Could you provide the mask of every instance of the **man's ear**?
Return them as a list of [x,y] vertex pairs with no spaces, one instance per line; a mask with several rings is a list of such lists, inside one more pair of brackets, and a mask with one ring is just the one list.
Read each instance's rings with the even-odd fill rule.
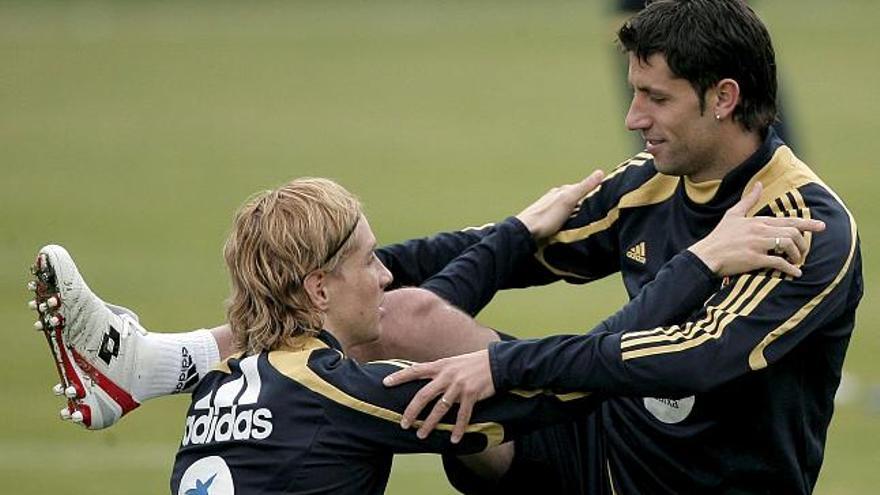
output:
[[303,286],[311,301],[314,306],[321,311],[327,311],[329,304],[329,299],[328,292],[325,285],[326,279],[326,272],[319,269],[308,274],[303,281]]
[[715,87],[715,99],[713,112],[717,120],[723,120],[731,118],[740,99],[740,91],[739,84],[733,79],[727,78],[719,81]]

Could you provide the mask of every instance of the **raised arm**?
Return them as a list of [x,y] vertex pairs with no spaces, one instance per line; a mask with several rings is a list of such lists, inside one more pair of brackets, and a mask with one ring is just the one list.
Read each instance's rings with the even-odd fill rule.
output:
[[598,187],[605,174],[598,170],[581,181],[553,188],[518,214],[496,225],[493,230],[479,242],[471,246],[456,258],[448,263],[444,269],[424,282],[421,287],[437,294],[456,307],[473,316],[489,303],[497,291],[509,286],[511,279],[527,259],[531,259],[539,242],[556,233],[575,208],[580,204],[586,195]]
[[402,287],[417,286],[438,273],[452,260],[458,256],[469,247],[477,243],[486,236],[494,232],[495,227],[492,223],[481,227],[437,234],[433,236],[406,241],[381,247],[376,253],[380,260],[392,273],[394,281],[388,288],[390,290]]

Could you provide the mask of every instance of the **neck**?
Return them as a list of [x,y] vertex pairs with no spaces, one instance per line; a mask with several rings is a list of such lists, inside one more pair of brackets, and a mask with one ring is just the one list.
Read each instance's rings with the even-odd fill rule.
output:
[[333,329],[332,323],[325,321],[324,330],[335,338],[339,343],[344,353],[347,353],[349,348],[351,347],[351,344],[346,337],[347,337],[343,332],[339,332]]
[[688,176],[692,182],[697,183],[712,180],[720,180],[744,162],[757,151],[763,141],[759,133],[742,129],[739,124],[732,122],[727,122],[721,125],[730,126],[727,132],[721,133],[719,141],[718,152],[714,163]]

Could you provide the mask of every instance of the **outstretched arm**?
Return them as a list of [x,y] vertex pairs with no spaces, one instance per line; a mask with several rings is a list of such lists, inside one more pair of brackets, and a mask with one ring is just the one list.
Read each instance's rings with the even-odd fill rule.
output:
[[[326,402],[325,417],[343,431],[353,447],[363,443],[374,449],[377,445],[397,453],[429,452],[463,454],[482,452],[523,434],[548,425],[572,420],[589,412],[601,401],[600,397],[587,394],[555,394],[544,391],[521,392],[515,391],[503,393],[478,405],[472,412],[473,423],[459,436],[451,431],[458,412],[453,408],[443,417],[434,431],[427,435],[400,428],[399,424],[405,407],[419,389],[419,383],[414,383],[392,389],[385,388],[381,382],[384,377],[393,372],[409,366],[408,362],[397,360],[378,361],[362,364],[345,358],[333,349],[320,349],[312,352],[308,359],[308,371],[300,373],[300,368],[287,367],[296,373],[292,378],[315,393],[323,396]],[[271,353],[268,360],[274,361]]]
[[[579,376],[585,365],[593,369],[615,369],[614,364],[620,357],[620,351],[601,352],[625,332],[634,329],[651,329],[665,324],[672,315],[666,308],[680,308],[684,301],[691,312],[718,289],[719,281],[711,275],[713,268],[719,276],[761,268],[779,269],[793,278],[800,275],[800,265],[807,244],[802,231],[818,231],[824,228],[823,222],[794,218],[745,217],[746,213],[761,194],[757,188],[730,210],[716,229],[707,238],[673,259],[643,291],[620,311],[587,335],[549,338],[541,340],[494,344],[491,349],[494,355],[504,354],[508,349],[516,349],[515,355],[520,359],[498,359],[494,356],[490,367],[489,351],[481,351],[468,355],[415,366],[391,376],[386,382],[391,385],[417,378],[435,378],[419,392],[404,415],[405,423],[411,421],[429,401],[442,394],[450,402],[472,403],[493,394],[497,385],[507,387],[511,386],[531,388],[540,380],[542,387],[564,390],[600,390],[612,393],[627,393],[615,382],[615,387],[567,387],[571,383],[548,380],[547,376],[530,373],[535,369],[551,369],[568,377]],[[519,353],[520,350],[548,345],[549,339],[569,339],[573,342],[586,342],[594,352],[584,352],[583,346],[554,346],[552,353],[541,347],[543,352]],[[444,414],[442,401],[435,408],[420,429],[431,429],[433,421]],[[774,247],[776,237],[790,259],[767,255],[767,249]],[[682,294],[680,288],[683,276],[696,285]],[[657,378],[642,377],[639,383],[657,384]],[[572,363],[579,363],[580,369],[571,372]],[[619,381],[625,381],[628,374],[621,371]],[[669,301],[670,294],[676,294],[676,301]],[[653,370],[662,375],[664,370]]]

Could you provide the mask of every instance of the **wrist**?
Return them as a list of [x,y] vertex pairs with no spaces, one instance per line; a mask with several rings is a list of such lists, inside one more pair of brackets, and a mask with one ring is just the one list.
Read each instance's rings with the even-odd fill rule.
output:
[[538,235],[536,226],[532,224],[534,219],[532,219],[522,213],[521,213],[510,218],[514,219],[535,239]]
[[527,225],[523,223],[521,219],[516,216],[512,216],[505,220],[505,222],[511,225],[517,237],[527,244],[529,254],[534,253],[537,249],[537,240],[533,233],[529,229]]
[[687,249],[705,264],[707,268],[717,275],[721,269],[721,261],[712,255],[712,249],[703,241],[699,241]]

